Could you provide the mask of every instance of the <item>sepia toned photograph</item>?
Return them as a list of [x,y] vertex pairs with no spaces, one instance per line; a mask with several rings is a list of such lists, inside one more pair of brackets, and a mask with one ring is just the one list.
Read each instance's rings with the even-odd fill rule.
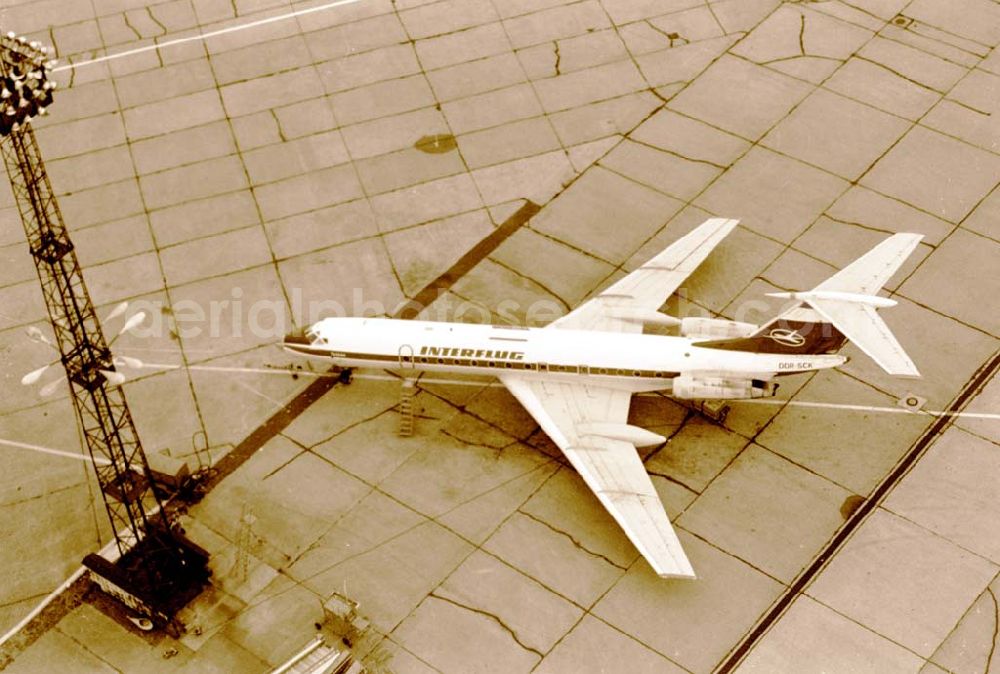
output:
[[24,674],[982,674],[1000,666],[1000,10],[998,0],[0,0],[0,458],[0,672]]

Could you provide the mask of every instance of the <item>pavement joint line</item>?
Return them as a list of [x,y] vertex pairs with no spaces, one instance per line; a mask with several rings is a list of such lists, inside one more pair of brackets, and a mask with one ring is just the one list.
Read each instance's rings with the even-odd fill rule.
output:
[[941,435],[948,429],[954,419],[971,400],[981,392],[1000,368],[1000,352],[997,352],[967,381],[948,407],[928,429],[924,431],[909,450],[886,477],[861,504],[801,573],[778,598],[755,625],[733,648],[716,668],[713,674],[728,674],[740,666],[750,652],[764,636],[781,618],[798,597],[802,595],[816,577],[820,574],[853,534],[867,519]]
[[151,51],[158,51],[163,48],[191,42],[202,41],[222,35],[252,28],[346,5],[359,3],[363,0],[336,0],[336,1],[279,15],[264,18],[195,35],[182,37],[160,43],[156,43],[75,63],[70,63],[54,68],[53,72],[58,72],[87,66]]

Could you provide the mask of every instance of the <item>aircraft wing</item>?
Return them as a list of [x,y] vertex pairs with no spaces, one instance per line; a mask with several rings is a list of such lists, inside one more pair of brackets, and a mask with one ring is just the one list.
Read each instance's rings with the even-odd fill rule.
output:
[[499,378],[560,448],[569,461],[659,576],[691,578],[695,575],[634,445],[622,440],[595,434],[594,427],[603,424],[626,424],[631,392],[604,387],[504,374]]
[[718,244],[740,221],[732,219],[711,218],[638,268],[568,314],[550,323],[548,327],[637,333],[642,331],[642,316],[654,315],[665,302]]

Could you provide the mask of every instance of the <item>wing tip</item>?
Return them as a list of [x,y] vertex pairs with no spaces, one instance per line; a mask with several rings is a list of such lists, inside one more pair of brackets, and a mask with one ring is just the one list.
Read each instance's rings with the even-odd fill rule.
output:
[[740,220],[732,218],[712,218],[705,222],[715,221],[718,227],[722,229],[725,229],[727,234],[739,224]]
[[682,551],[679,560],[676,555],[672,555],[672,559],[665,565],[661,559],[656,563],[647,557],[651,567],[658,577],[665,579],[680,579],[693,580],[697,577],[690,562],[686,556]]

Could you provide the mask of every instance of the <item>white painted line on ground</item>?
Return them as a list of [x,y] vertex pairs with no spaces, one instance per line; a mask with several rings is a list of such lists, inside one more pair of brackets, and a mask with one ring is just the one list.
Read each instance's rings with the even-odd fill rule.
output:
[[[70,452],[12,440],[0,439],[0,445],[12,447],[79,460],[89,462],[93,459],[88,455]],[[103,458],[96,458],[92,460],[101,465],[110,465],[110,461]]]
[[835,409],[854,411],[867,411],[884,413],[907,414],[922,414],[935,417],[950,416],[961,418],[975,418],[993,420],[1000,420],[1000,413],[951,412],[940,410],[912,410],[899,407],[870,406],[862,405],[790,400],[760,399],[744,399],[730,401],[736,403],[783,405],[805,407]]
[[76,63],[69,63],[53,68],[54,73],[77,68],[157,50],[190,42],[203,41],[213,37],[274,23],[346,5],[358,3],[363,0],[337,0],[337,1],[244,23],[196,35],[177,38],[163,42],[123,51]]
[[[260,374],[288,376],[293,375],[318,378],[325,377],[339,377],[338,373],[320,372],[305,370],[292,370],[276,368],[263,368],[189,365],[187,369],[197,371]],[[418,383],[447,384],[477,386],[503,387],[502,383],[495,381],[481,381],[435,378],[431,379],[421,378]],[[382,374],[354,373],[352,379],[383,381],[400,381],[400,377]],[[170,370],[183,368],[183,365],[145,362],[142,368]]]
[[[899,407],[876,406],[778,399],[739,399],[728,401],[732,403],[783,405],[803,407],[900,414],[916,414],[936,417],[951,416],[958,418],[973,418],[991,420],[1000,420],[1000,413],[952,412],[937,410],[912,410]],[[314,377],[337,377],[337,373],[316,372],[304,370],[292,370],[269,368],[258,368],[190,365],[189,370],[278,375],[294,375]],[[487,387],[503,387],[502,383],[495,381],[481,381],[420,377],[417,383],[425,385],[457,385]],[[399,381],[400,377],[378,374],[354,373],[353,379],[387,381]],[[162,369],[180,369],[181,365],[145,363],[143,367]],[[670,399],[669,395],[662,396]],[[655,393],[647,395],[661,395]]]
[[284,406],[283,404],[266,395],[245,383],[236,380],[236,384],[247,390],[254,395],[268,402],[278,409],[282,409]]
[[27,615],[0,638],[0,647],[18,633],[50,603],[61,594],[65,591],[79,578],[85,573],[86,567],[80,566],[77,570],[66,579],[63,583],[47,596],[38,604]]
[[[0,636],[0,647],[24,628],[54,600],[66,590],[88,570],[81,564],[67,579],[40,602],[20,621],[2,636]],[[96,553],[113,564],[119,559],[120,555],[117,544],[117,538],[120,538],[125,542],[126,552],[134,545],[135,541],[127,530],[120,530],[117,537],[114,537]],[[158,504],[148,511],[150,516],[156,515],[161,509]]]

